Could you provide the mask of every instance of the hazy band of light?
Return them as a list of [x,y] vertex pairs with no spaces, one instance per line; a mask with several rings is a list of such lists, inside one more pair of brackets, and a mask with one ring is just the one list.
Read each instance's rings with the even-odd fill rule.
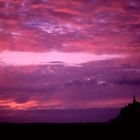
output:
[[[67,106],[68,102],[67,104],[62,101],[64,100],[55,99],[43,101],[31,99],[23,103],[20,103],[16,102],[12,99],[6,99],[4,100],[0,99],[0,108],[5,107],[8,109],[18,109],[22,110],[35,109],[63,109],[70,108]],[[112,105],[115,107],[119,107],[123,106],[128,103],[130,102],[130,98],[126,98],[125,100],[123,99],[119,99],[119,98],[117,99],[113,99],[105,100],[107,99],[102,100],[92,101],[85,101],[83,105],[83,103],[77,104],[77,108],[99,108],[108,107],[112,107]]]
[[43,52],[27,52],[13,51],[5,50],[7,51],[2,51],[0,54],[0,65],[11,65],[20,66],[37,65],[54,64],[61,63],[65,65],[77,65],[85,63],[92,61],[99,61],[106,60],[123,57],[125,55],[109,54],[99,55],[90,53],[78,52],[61,52],[57,51]]

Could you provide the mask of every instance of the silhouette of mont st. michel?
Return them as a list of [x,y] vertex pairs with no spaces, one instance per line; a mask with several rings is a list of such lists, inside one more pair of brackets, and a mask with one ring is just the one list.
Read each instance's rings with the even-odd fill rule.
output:
[[135,97],[135,94],[133,97],[133,102],[128,104],[128,105],[122,108],[119,115],[115,118],[110,120],[109,122],[114,124],[127,125],[140,125],[140,102],[137,101]]

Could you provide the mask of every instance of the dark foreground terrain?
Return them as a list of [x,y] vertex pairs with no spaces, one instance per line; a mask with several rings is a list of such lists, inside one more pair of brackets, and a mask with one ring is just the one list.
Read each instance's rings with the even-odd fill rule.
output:
[[18,139],[25,138],[23,139],[28,139],[29,136],[33,137],[31,138],[48,139],[58,139],[62,138],[67,139],[103,139],[109,138],[112,139],[120,139],[124,138],[124,139],[128,138],[132,138],[137,137],[137,134],[139,134],[139,127],[140,125],[126,125],[107,123],[60,123],[25,123],[21,124],[17,123],[1,123],[0,125],[0,129],[1,135],[4,135],[5,139],[10,136],[10,138],[13,138],[18,137]]

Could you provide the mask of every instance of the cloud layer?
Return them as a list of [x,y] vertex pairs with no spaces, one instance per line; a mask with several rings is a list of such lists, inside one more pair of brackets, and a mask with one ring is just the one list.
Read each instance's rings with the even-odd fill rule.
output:
[[136,93],[137,99],[140,99],[140,61],[140,1],[138,0],[75,0],[23,0],[19,1],[11,0],[1,0],[0,3],[0,110],[16,110],[57,109],[86,108],[119,107],[124,105],[131,101],[134,89],[136,89]]
[[25,0],[19,1],[11,1],[1,1],[0,16],[1,26],[0,30],[1,34],[0,42],[1,40],[1,49],[6,49],[24,51],[47,51],[52,49],[56,49],[60,51],[82,51],[98,53],[119,53],[123,52],[128,53],[138,53],[139,49],[140,26],[139,9],[139,0],[121,0],[117,1],[109,0],[96,0],[92,1],[78,0],[76,1],[72,0],[66,1],[62,0],[60,1],[54,0],[42,1],[40,0],[37,2],[33,0],[29,1]]

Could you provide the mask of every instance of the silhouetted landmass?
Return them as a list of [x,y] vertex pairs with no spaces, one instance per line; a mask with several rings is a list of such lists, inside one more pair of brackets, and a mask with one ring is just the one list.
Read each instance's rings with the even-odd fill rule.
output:
[[130,127],[133,126],[140,126],[140,103],[137,101],[136,100],[134,95],[133,101],[134,102],[130,103],[126,106],[122,108],[119,115],[115,118],[110,120],[109,122],[111,125],[124,126]]

